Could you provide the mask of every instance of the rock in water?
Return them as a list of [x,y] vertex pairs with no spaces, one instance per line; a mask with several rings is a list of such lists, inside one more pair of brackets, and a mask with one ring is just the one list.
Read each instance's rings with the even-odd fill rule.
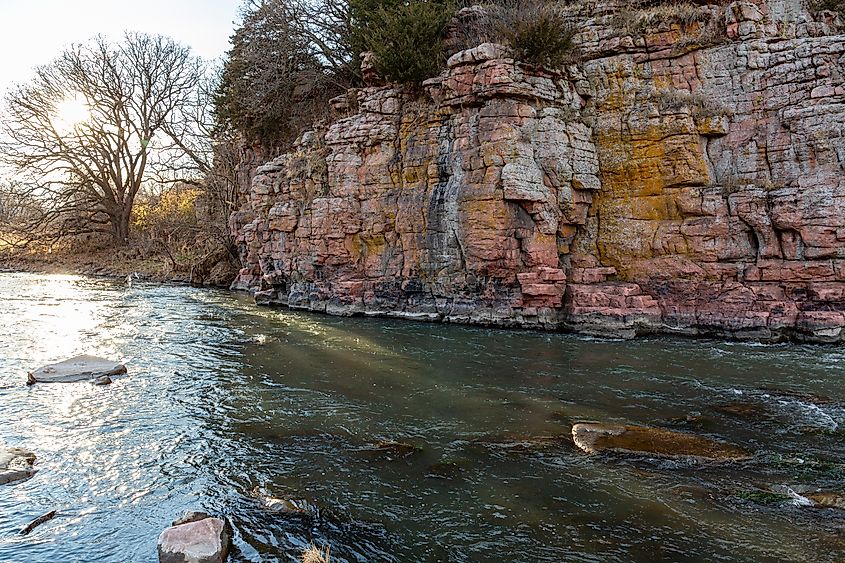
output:
[[0,449],[0,485],[12,483],[29,479],[35,472],[33,469],[33,464],[36,458],[35,454],[27,450],[16,448],[9,448],[5,449]]
[[668,458],[691,458],[726,461],[747,459],[751,457],[749,453],[737,447],[695,435],[656,428],[624,425],[592,423],[580,423],[574,425],[572,429],[573,440],[577,447],[588,453],[608,452],[640,454]]
[[402,442],[390,441],[381,441],[374,445],[361,450],[366,454],[375,458],[379,458],[390,461],[408,457],[422,451],[422,448],[412,444]]
[[803,496],[813,502],[813,506],[823,508],[835,508],[845,510],[845,494],[827,491],[819,491],[821,492],[805,493]]
[[222,563],[227,559],[229,538],[224,521],[218,518],[205,518],[200,520],[182,524],[168,528],[161,533],[158,540],[158,554],[160,563]]
[[64,361],[39,368],[28,374],[27,384],[31,385],[37,382],[71,382],[91,380],[96,380],[108,376],[124,374],[128,371],[122,364],[98,357],[87,355],[81,355]]

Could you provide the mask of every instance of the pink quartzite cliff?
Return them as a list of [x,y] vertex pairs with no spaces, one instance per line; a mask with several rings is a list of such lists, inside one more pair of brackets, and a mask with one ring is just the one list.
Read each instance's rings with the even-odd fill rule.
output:
[[697,7],[698,17],[643,25],[637,14],[625,14],[624,2],[601,2],[579,16],[577,41],[582,60],[557,73],[520,65],[500,45],[488,44],[454,54],[442,76],[427,81],[423,98],[391,86],[362,87],[335,101],[336,120],[303,135],[292,151],[261,166],[242,187],[245,204],[231,219],[245,265],[234,287],[255,290],[258,301],[339,314],[363,313],[480,324],[558,328],[628,337],[649,332],[722,335],[767,340],[786,338],[826,342],[845,341],[845,38],[843,22],[830,12],[812,13],[798,0],[767,0]]

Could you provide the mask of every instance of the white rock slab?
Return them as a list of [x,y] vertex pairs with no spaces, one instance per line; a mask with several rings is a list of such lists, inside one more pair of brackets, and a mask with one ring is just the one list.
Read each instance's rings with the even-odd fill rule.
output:
[[27,384],[31,385],[37,382],[72,382],[92,380],[105,376],[125,374],[128,370],[122,364],[98,357],[87,355],[81,355],[67,360],[39,368],[29,373]]
[[223,563],[226,559],[228,552],[228,535],[226,531],[224,521],[218,518],[206,518],[198,521],[186,523],[165,529],[158,538],[158,554],[160,563]]

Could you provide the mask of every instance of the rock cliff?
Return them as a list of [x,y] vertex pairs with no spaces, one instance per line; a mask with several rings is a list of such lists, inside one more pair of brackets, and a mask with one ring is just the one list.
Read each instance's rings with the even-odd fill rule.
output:
[[234,287],[255,290],[258,301],[337,314],[377,314],[456,322],[565,329],[627,337],[652,332],[719,335],[765,340],[784,339],[836,342],[845,340],[845,43],[841,16],[828,12],[813,13],[799,0],[749,0],[720,5],[687,6],[683,12],[626,10],[626,2],[604,1],[574,8],[580,61],[557,73],[516,63],[504,47],[488,43],[453,55],[444,74],[425,82],[423,96],[390,85],[359,88],[333,101],[337,118],[304,134],[291,151],[259,167],[242,186],[244,205],[231,221],[245,266]]

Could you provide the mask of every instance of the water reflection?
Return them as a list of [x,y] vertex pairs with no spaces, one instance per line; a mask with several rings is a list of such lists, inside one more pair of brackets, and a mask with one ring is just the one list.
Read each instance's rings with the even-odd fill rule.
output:
[[[156,537],[163,527],[187,508],[228,515],[234,527],[234,561],[286,561],[311,542],[330,543],[337,561],[547,561],[744,559],[835,560],[843,547],[838,512],[749,503],[735,493],[761,485],[813,486],[842,491],[845,481],[840,348],[791,346],[761,347],[729,343],[655,339],[631,343],[588,340],[557,334],[501,331],[367,319],[343,319],[256,308],[247,300],[219,292],[68,277],[1,274],[0,283],[0,443],[29,447],[39,455],[40,474],[24,484],[0,489],[0,561],[53,561],[57,560],[146,561],[154,558]],[[587,419],[667,425],[724,439],[760,453],[743,466],[719,467],[583,456],[567,443],[568,422]],[[26,369],[79,353],[94,353],[125,360],[131,372],[106,389],[80,384],[23,386]],[[305,500],[320,509],[312,518],[269,512],[254,495],[258,487],[277,497]],[[423,448],[419,453],[392,461],[367,455],[365,450],[381,440],[400,440]],[[772,416],[752,422],[713,409],[718,405],[740,400],[762,405]],[[23,538],[15,533],[22,524],[53,507],[61,511],[54,521]],[[832,401],[817,405],[800,394],[828,395]],[[451,468],[446,478],[432,478],[432,467]],[[800,393],[777,395],[770,386]]]

